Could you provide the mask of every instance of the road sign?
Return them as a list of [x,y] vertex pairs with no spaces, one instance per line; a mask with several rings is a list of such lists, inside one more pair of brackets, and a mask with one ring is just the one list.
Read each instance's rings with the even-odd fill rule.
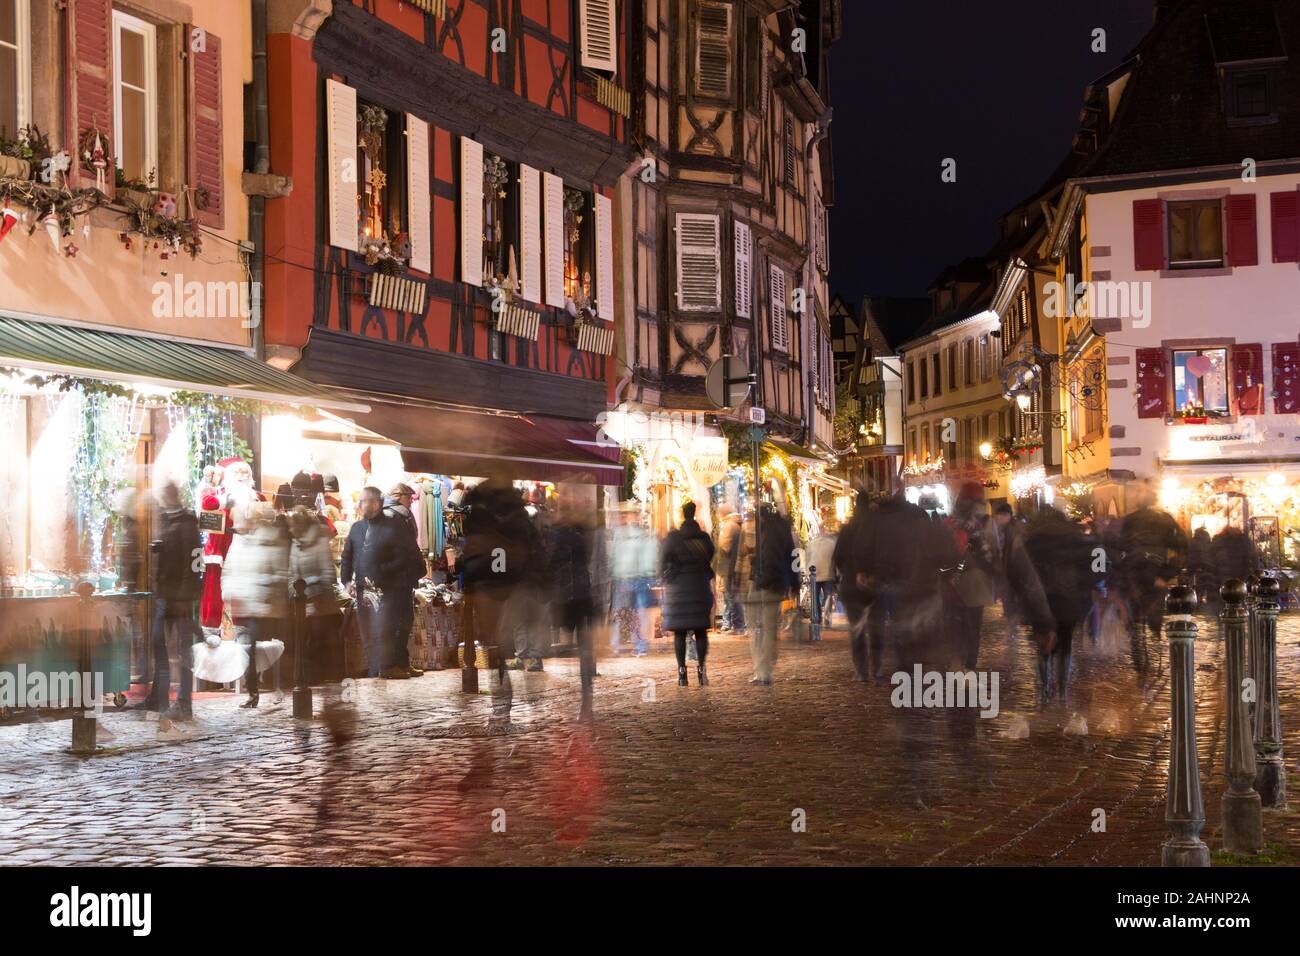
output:
[[720,361],[714,363],[708,371],[705,384],[707,397],[716,408],[735,408],[742,404],[748,396],[754,380],[744,359],[739,357],[724,355]]

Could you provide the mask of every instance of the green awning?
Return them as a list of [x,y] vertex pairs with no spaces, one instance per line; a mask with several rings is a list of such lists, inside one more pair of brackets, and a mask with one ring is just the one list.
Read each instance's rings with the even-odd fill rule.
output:
[[351,412],[368,412],[370,406],[336,397],[309,381],[261,362],[245,349],[144,334],[135,334],[51,321],[31,319],[0,313],[0,366],[16,366],[41,371],[204,392],[229,397],[295,405],[305,405]]

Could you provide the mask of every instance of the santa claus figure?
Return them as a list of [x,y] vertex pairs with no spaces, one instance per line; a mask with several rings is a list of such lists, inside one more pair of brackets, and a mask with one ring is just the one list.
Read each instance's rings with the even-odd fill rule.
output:
[[200,622],[205,629],[220,630],[222,623],[224,608],[221,584],[221,571],[233,538],[231,509],[262,499],[261,495],[254,489],[252,468],[242,458],[230,457],[218,462],[219,471],[210,475],[205,468],[205,486],[199,499],[201,514],[222,516],[219,522],[208,519],[207,524],[220,526],[222,530],[211,527],[206,533],[202,556],[204,565],[200,610]]

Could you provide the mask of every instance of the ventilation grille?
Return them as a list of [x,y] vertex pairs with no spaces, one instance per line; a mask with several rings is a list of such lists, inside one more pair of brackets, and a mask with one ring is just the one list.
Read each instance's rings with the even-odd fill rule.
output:
[[368,302],[373,306],[414,313],[424,313],[427,290],[425,282],[376,273],[369,277],[369,287]]

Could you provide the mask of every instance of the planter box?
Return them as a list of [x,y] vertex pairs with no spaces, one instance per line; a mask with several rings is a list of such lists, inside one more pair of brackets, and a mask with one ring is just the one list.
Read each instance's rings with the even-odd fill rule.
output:
[[28,161],[10,156],[0,156],[0,178],[6,178],[27,180],[31,178],[31,166]]
[[1203,425],[1208,424],[1208,417],[1192,417],[1186,416],[1181,418],[1182,423],[1189,425]]

